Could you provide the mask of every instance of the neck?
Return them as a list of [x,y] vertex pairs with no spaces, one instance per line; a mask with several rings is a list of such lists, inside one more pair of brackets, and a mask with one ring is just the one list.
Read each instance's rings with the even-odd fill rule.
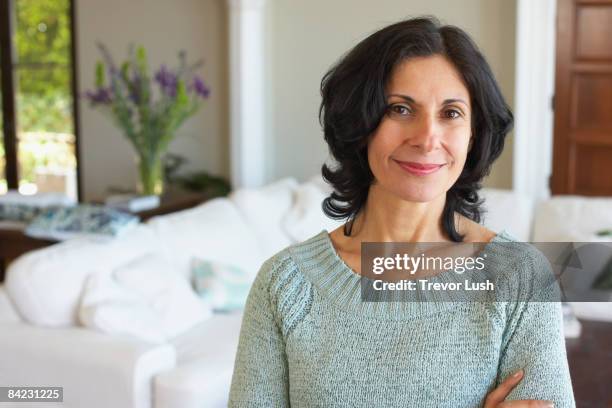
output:
[[351,238],[357,238],[357,242],[437,242],[449,240],[442,227],[441,220],[446,198],[444,194],[429,202],[415,202],[407,201],[390,193],[374,183],[370,188],[367,201],[363,209],[356,217],[351,229]]

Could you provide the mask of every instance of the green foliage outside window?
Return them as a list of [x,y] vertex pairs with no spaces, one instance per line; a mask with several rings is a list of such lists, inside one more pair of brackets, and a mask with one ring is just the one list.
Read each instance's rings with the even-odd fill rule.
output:
[[17,102],[19,131],[26,132],[39,131],[59,133],[73,133],[72,110],[70,48],[70,17],[68,0],[16,0],[15,5],[16,20],[14,38],[17,60]]

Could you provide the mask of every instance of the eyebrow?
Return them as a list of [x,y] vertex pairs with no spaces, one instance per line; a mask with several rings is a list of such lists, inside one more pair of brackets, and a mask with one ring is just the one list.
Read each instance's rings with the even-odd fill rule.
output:
[[[399,94],[391,94],[387,96],[390,97],[394,96],[401,98],[408,102],[418,105],[419,105],[413,98],[407,95]],[[458,98],[453,98],[451,99],[445,99],[443,102],[444,105],[457,102],[462,103],[468,108],[468,104],[462,99]]]

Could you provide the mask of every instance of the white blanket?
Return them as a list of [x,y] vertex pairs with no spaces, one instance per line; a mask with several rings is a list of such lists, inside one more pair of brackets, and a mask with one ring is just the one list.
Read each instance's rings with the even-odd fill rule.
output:
[[85,326],[110,334],[128,335],[153,343],[163,343],[187,331],[194,326],[212,316],[212,311],[197,296],[186,279],[181,275],[173,271],[171,266],[161,256],[153,254],[146,255],[111,271],[103,270],[88,276],[79,309],[79,320]]

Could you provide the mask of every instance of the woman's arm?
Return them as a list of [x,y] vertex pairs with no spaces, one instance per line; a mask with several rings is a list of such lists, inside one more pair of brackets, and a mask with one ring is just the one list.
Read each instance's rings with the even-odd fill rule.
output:
[[288,387],[288,372],[284,340],[280,329],[275,318],[274,309],[271,302],[269,289],[271,276],[274,268],[274,257],[263,264],[250,290],[245,306],[229,398],[229,407],[278,407],[289,406]]
[[523,268],[517,270],[518,287],[530,287],[529,291],[538,295],[517,294],[519,302],[507,302],[507,323],[498,372],[498,384],[505,378],[520,369],[524,369],[523,379],[508,396],[506,400],[532,399],[553,401],[556,408],[576,407],[567,360],[563,330],[563,315],[560,301],[554,301],[555,297],[550,295],[556,286],[550,284],[550,265],[543,255],[536,252],[535,256],[530,256],[527,262],[522,262]]

